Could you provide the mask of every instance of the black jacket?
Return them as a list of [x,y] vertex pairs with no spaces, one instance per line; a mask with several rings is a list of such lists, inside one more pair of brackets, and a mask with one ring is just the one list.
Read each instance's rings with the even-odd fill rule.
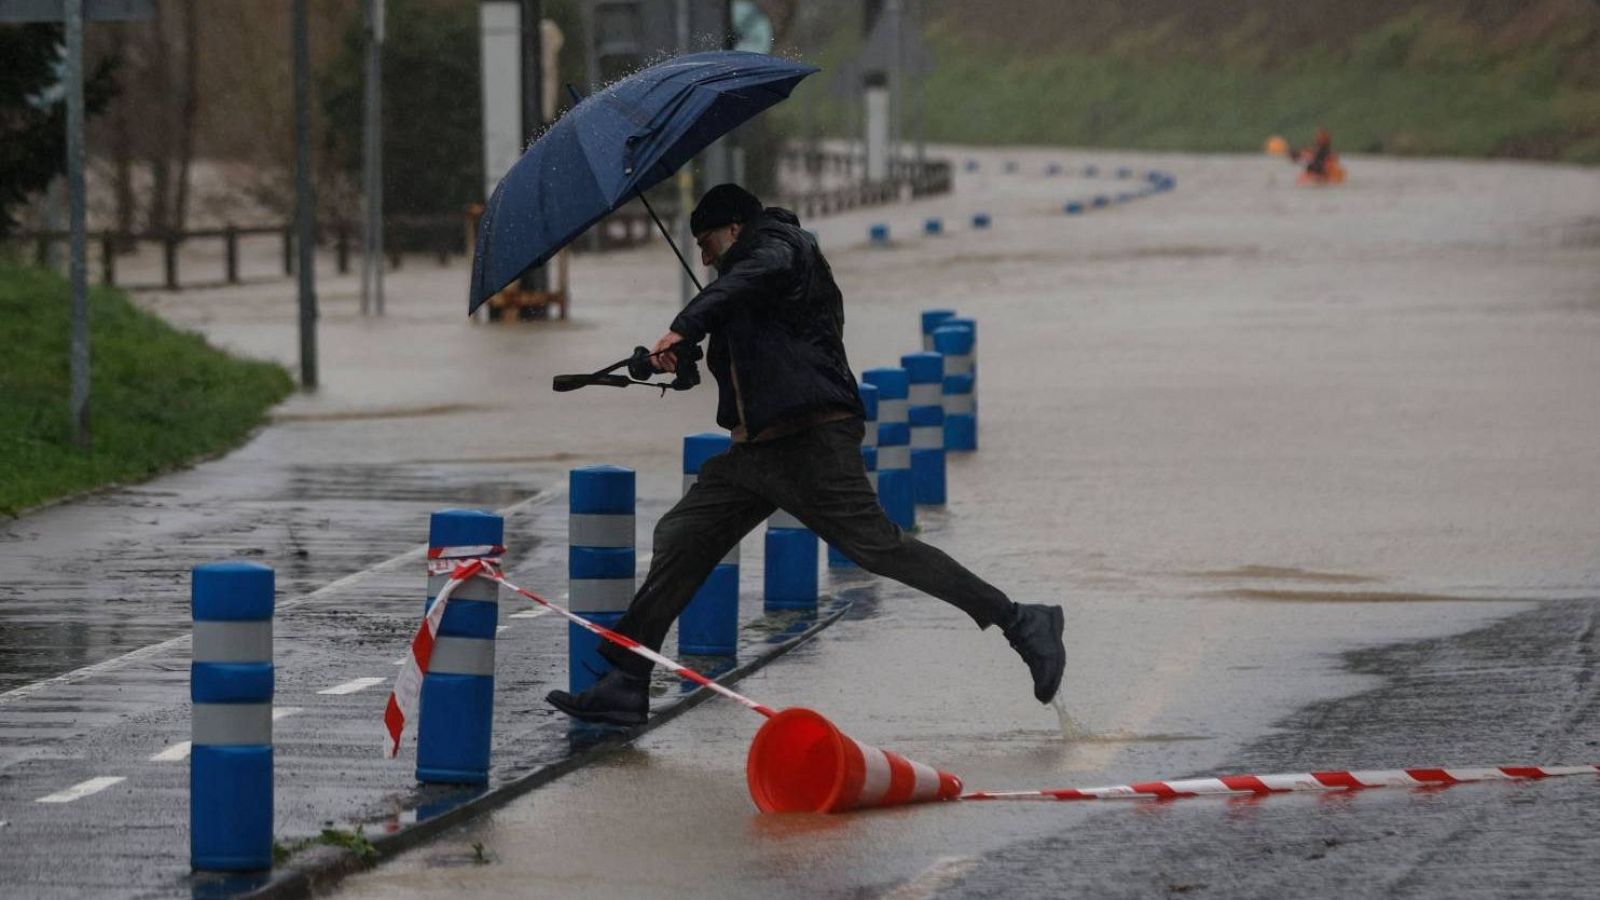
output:
[[842,342],[843,316],[842,296],[818,247],[791,211],[773,207],[746,225],[718,263],[719,277],[698,294],[673,321],[670,329],[692,342],[711,336],[706,362],[719,387],[718,424],[731,430],[741,422],[731,373],[736,370],[746,432],[752,438],[769,427],[834,410],[865,415]]

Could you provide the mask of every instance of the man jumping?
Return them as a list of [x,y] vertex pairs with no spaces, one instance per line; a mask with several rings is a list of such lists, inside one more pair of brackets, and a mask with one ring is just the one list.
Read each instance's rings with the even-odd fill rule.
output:
[[[1016,603],[939,550],[905,533],[886,516],[867,478],[859,450],[864,432],[864,411],[842,341],[843,297],[821,252],[790,210],[764,207],[754,195],[732,183],[710,188],[691,215],[691,227],[705,264],[720,274],[681,311],[654,347],[656,368],[669,372],[677,366],[671,347],[711,337],[706,362],[720,389],[716,422],[732,432],[732,449],[705,462],[695,484],[655,526],[650,571],[614,630],[659,650],[670,627],[714,567],[748,533],[780,507],[865,570],[894,579],[957,606],[983,628],[997,624],[1030,670],[1036,699],[1045,704],[1056,695],[1065,668],[1064,617],[1061,606]],[[599,653],[614,666],[584,692],[552,691],[547,698],[558,709],[580,720],[630,726],[647,720],[650,662],[605,642]]]

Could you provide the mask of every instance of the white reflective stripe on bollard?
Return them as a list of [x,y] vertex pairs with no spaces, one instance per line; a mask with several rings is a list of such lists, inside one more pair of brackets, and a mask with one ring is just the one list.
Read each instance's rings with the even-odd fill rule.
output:
[[631,602],[635,586],[632,577],[613,579],[573,579],[570,583],[568,601],[572,612],[625,612]]
[[880,399],[878,422],[884,424],[904,423],[908,421],[909,401],[903,397],[896,399]]
[[942,449],[944,445],[943,428],[941,424],[940,426],[920,426],[911,428],[911,447],[917,449]]
[[875,418],[874,420],[869,420],[864,423],[864,433],[861,445],[865,447],[876,447],[878,444],[878,422]]
[[569,544],[576,547],[631,548],[635,546],[635,517],[630,514],[569,514]]
[[910,447],[906,445],[897,445],[895,446],[880,446],[878,450],[878,471],[910,469]]
[[868,480],[876,495],[878,488],[878,472],[874,470],[868,472],[867,475]]
[[969,354],[947,354],[944,359],[945,368],[944,372],[945,376],[970,373],[973,368],[973,356]]
[[909,390],[908,406],[937,406],[941,404],[941,383],[936,382],[928,383],[911,383]]
[[195,703],[192,709],[192,745],[209,746],[243,746],[272,744],[272,703]]
[[490,676],[495,675],[495,640],[488,638],[475,638],[456,636],[437,636],[429,660],[429,674],[442,674]]
[[946,415],[971,415],[974,411],[973,395],[968,391],[967,393],[952,393],[943,395]]
[[782,509],[778,509],[773,513],[769,519],[769,527],[773,528],[804,529],[806,526],[793,516]]
[[193,662],[236,663],[256,663],[272,660],[273,620],[193,620]]

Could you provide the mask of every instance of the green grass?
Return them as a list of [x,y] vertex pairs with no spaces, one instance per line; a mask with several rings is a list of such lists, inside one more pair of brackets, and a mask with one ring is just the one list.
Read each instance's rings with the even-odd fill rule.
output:
[[91,292],[91,451],[83,454],[72,447],[68,399],[69,292],[65,281],[52,273],[0,261],[0,444],[0,513],[13,515],[51,499],[110,483],[141,480],[237,445],[294,386],[279,365],[237,359],[208,345],[201,336],[176,330],[135,306],[120,291],[97,288]]
[[[925,133],[933,141],[981,144],[1030,144],[1209,152],[1253,152],[1275,133],[1303,145],[1319,123],[1331,129],[1336,150],[1403,155],[1534,158],[1600,164],[1600,79],[1580,77],[1585,68],[1574,62],[1588,31],[1561,32],[1543,41],[1501,45],[1452,25],[1453,19],[1421,10],[1401,14],[1334,47],[1281,45],[1269,60],[1260,41],[1220,40],[1196,49],[1172,29],[1129,27],[1104,41],[1034,41],[1020,48],[975,33],[958,18],[930,21],[926,36],[936,64],[924,83]],[[820,76],[800,85],[793,101],[772,111],[792,133],[854,134],[860,117]],[[809,59],[833,70],[854,56],[858,39],[851,29],[837,29],[809,51]]]
[[1398,70],[1356,60],[1310,57],[1292,66],[1265,72],[1254,67],[1175,59],[1158,64],[1090,54],[1021,57],[947,40],[936,43],[941,65],[927,82],[927,132],[932,139],[976,143],[1034,143],[1192,151],[1249,151],[1258,149],[1269,135],[1282,134],[1302,144],[1319,123],[1328,126],[1339,149],[1408,155],[1531,156],[1600,163],[1593,136],[1600,133],[1600,94],[1549,85],[1532,62],[1527,77],[1512,77],[1503,68],[1488,72],[1467,64]]

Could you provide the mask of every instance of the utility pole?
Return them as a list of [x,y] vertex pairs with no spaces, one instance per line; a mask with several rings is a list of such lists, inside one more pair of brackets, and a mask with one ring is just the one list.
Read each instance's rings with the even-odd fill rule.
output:
[[91,447],[90,416],[90,341],[85,250],[85,178],[83,66],[84,22],[83,0],[66,0],[63,8],[67,51],[67,157],[70,231],[69,272],[71,295],[70,374],[70,409],[73,443],[79,450],[88,451]]
[[[522,110],[522,149],[524,150],[540,132],[546,120],[543,104],[543,95],[542,0],[521,0],[521,12],[522,74],[521,78]],[[521,284],[525,290],[544,292],[548,290],[548,273],[544,265],[523,273]]]
[[382,197],[382,46],[385,39],[385,0],[365,0],[366,26],[366,54],[363,188],[366,200],[366,219],[364,231],[361,311],[364,316],[372,311],[381,316],[384,312],[384,267]]
[[314,278],[315,226],[315,200],[310,170],[311,164],[309,125],[309,56],[306,0],[293,0],[291,22],[293,51],[294,109],[294,126],[296,149],[295,171],[297,192],[296,214],[298,241],[299,329],[300,345],[301,382],[304,389],[313,390],[318,386],[316,334],[317,309]]

